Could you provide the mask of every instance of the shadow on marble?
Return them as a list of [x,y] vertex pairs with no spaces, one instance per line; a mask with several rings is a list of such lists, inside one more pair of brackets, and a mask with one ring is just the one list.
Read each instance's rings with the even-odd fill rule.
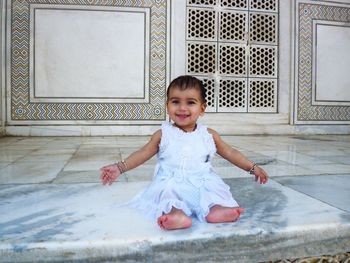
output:
[[[155,221],[144,218],[134,210],[121,206],[145,187],[148,182],[120,183],[104,187],[98,184],[72,184],[66,185],[54,184],[10,185],[0,187],[0,249],[6,249],[7,260],[14,253],[24,261],[34,255],[37,260],[50,260],[50,255],[64,251],[65,260],[75,259],[79,258],[83,260],[100,255],[104,258],[120,255],[138,253],[144,258],[144,252],[150,249],[154,252],[161,250],[171,254],[188,255],[204,252],[202,247],[209,242],[225,242],[224,252],[231,246],[230,255],[241,255],[239,251],[246,248],[252,249],[252,245],[257,247],[254,253],[265,251],[270,254],[271,247],[267,245],[270,241],[275,243],[274,248],[281,250],[286,245],[281,237],[286,236],[289,246],[297,245],[302,249],[308,240],[338,238],[340,234],[335,231],[340,225],[350,227],[349,214],[273,181],[266,185],[257,184],[251,179],[226,179],[236,200],[246,210],[238,222],[217,224],[200,223],[195,219],[192,228],[178,231],[161,231]],[[215,250],[220,247],[208,246]],[[194,251],[193,244],[198,244]],[[86,252],[94,250],[92,254]],[[168,250],[171,246],[173,251]]]

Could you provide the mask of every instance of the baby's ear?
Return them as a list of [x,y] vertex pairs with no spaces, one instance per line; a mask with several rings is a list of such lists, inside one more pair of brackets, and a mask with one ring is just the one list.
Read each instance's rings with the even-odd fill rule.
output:
[[205,110],[207,106],[207,104],[206,103],[202,103],[201,107],[202,113],[201,111],[200,116],[203,116],[205,112]]

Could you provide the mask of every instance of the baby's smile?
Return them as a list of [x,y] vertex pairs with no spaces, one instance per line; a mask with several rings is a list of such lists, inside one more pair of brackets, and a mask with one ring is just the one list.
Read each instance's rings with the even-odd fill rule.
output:
[[176,114],[176,116],[180,119],[185,119],[191,115],[187,114]]

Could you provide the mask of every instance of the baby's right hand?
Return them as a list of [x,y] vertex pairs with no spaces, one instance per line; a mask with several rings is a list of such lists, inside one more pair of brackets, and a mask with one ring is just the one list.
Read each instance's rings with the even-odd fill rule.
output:
[[104,185],[106,185],[108,183],[110,185],[119,177],[121,173],[117,165],[118,164],[112,164],[103,167],[100,169],[101,173],[100,178],[103,184]]

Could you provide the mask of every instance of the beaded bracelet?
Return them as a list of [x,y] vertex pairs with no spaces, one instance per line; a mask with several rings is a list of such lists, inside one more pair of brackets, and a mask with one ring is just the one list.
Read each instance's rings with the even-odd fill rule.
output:
[[126,162],[124,161],[120,161],[122,162],[115,163],[115,164],[119,170],[120,174],[121,174],[127,171],[127,167],[128,169]]
[[251,174],[256,174],[254,173],[255,167],[258,165],[255,163],[254,162],[252,168],[248,171],[250,175]]

